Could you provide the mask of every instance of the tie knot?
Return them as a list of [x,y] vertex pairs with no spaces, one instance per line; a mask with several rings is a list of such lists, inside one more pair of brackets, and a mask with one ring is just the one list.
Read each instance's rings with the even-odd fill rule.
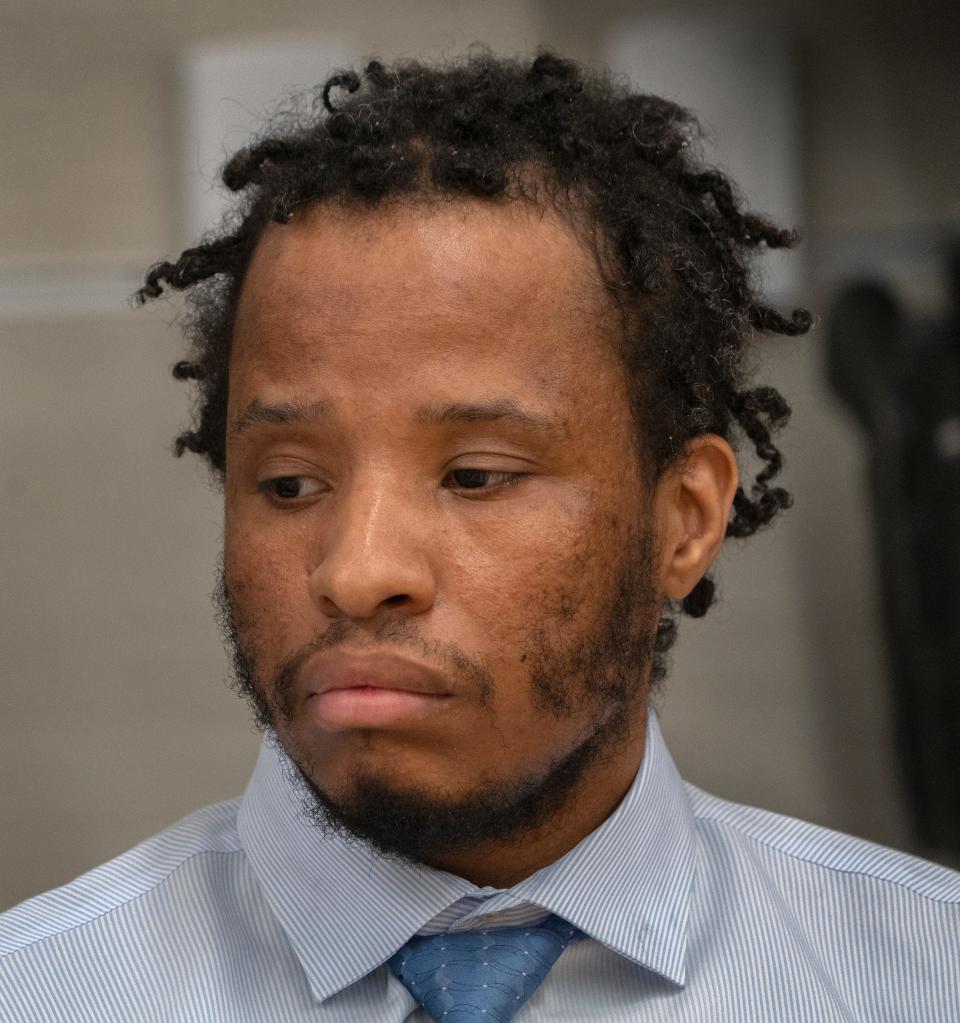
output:
[[388,961],[389,967],[437,1023],[462,1023],[477,1020],[507,1023],[536,989],[568,945],[586,936],[579,929],[555,916],[551,916],[539,924],[520,927],[495,928],[413,937]]

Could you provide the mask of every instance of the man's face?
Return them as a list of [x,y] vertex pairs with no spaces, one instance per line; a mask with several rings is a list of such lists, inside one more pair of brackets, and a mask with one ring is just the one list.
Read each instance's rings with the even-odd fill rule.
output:
[[[508,838],[541,826],[573,800],[596,808],[616,789],[618,801],[642,759],[647,675],[659,608],[657,522],[635,458],[626,385],[614,351],[615,321],[592,259],[560,218],[524,206],[458,201],[365,214],[321,207],[266,229],[252,260],[238,307],[230,367],[223,603],[233,637],[239,685],[298,766],[313,796],[316,822],[352,831],[382,850],[433,863],[485,837]],[[391,675],[406,692],[390,692]]]

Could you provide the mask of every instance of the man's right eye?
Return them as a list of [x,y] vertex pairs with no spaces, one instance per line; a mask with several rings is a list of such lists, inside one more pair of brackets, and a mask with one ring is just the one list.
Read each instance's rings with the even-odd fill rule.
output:
[[309,496],[317,491],[310,491],[310,485],[313,484],[319,487],[318,481],[304,476],[280,476],[261,481],[258,485],[258,490],[277,502],[286,502]]

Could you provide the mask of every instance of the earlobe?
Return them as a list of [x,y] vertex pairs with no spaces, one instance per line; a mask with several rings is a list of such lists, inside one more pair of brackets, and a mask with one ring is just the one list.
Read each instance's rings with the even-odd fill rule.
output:
[[662,561],[661,568],[661,592],[667,597],[678,600],[686,596],[706,573],[718,554],[724,539],[739,475],[735,456],[728,442],[717,434],[703,434],[692,439],[687,443],[684,461],[667,474],[661,484]]

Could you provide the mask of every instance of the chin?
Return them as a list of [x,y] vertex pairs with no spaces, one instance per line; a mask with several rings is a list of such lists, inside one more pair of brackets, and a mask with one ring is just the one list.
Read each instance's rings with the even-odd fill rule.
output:
[[450,787],[456,780],[450,767],[457,762],[433,750],[416,748],[394,736],[372,729],[332,735],[308,726],[302,729],[294,729],[288,742],[287,736],[277,733],[281,744],[314,789],[335,802],[352,803],[362,791],[369,794],[363,799],[383,796],[449,803],[462,799],[466,794],[463,788]]

